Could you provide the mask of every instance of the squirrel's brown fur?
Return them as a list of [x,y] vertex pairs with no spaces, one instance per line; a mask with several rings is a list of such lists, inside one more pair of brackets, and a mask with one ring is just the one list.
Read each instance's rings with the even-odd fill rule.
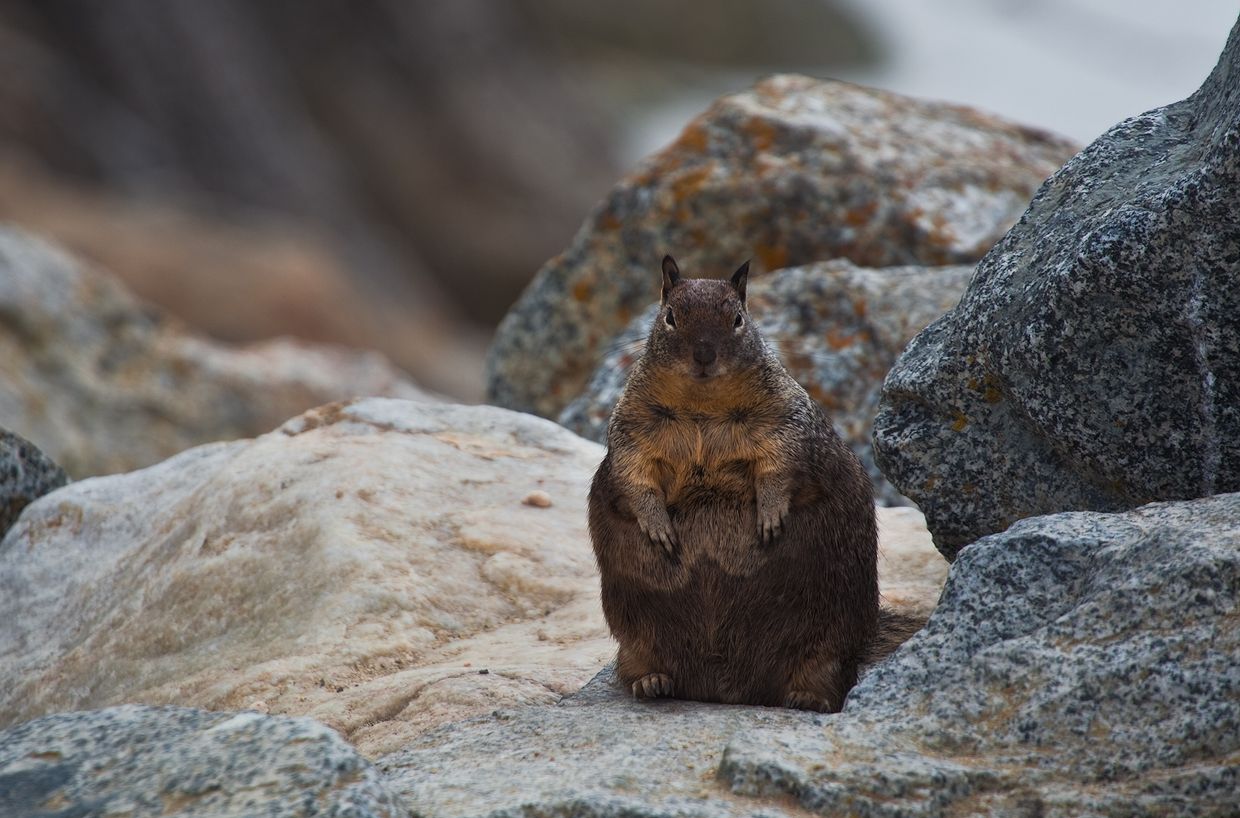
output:
[[641,359],[636,363],[609,425],[607,453],[594,478],[589,499],[589,526],[602,578],[602,600],[607,623],[619,643],[618,676],[635,694],[838,711],[860,665],[895,647],[881,645],[875,513],[870,482],[857,458],[835,433],[827,417],[766,346],[745,310],[746,263],[731,280],[683,279],[670,256],[664,260],[663,300]]

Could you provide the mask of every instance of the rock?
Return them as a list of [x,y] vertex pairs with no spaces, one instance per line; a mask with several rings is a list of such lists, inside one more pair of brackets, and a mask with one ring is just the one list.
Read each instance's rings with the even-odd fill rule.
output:
[[1025,520],[964,550],[953,567],[940,604],[925,630],[855,687],[841,719],[821,731],[744,736],[731,742],[718,772],[735,793],[791,797],[814,811],[846,810],[858,815],[1232,815],[1240,782],[1240,619],[1240,494],[1154,505],[1124,514],[1077,512]]
[[142,300],[154,304],[211,338],[232,343],[247,343],[289,336],[305,341],[374,350],[386,356],[419,383],[469,403],[483,399],[482,362],[488,337],[460,320],[432,288],[419,287],[416,298],[402,297],[390,287],[359,287],[345,259],[328,239],[284,218],[249,216],[241,225],[222,220],[217,213],[196,213],[189,203],[151,202],[72,183],[21,162],[7,160],[0,150],[0,222],[9,222],[55,243],[83,261],[108,271]]
[[583,690],[553,707],[505,709],[467,721],[447,725],[419,736],[401,750],[375,761],[390,788],[418,815],[457,818],[488,815],[545,818],[568,815],[583,818],[623,818],[627,816],[788,816],[773,799],[737,798],[714,781],[722,750],[735,732],[759,729],[820,729],[828,717],[780,708],[723,706],[673,700],[638,703],[620,689],[610,666]]
[[914,616],[928,616],[936,605],[948,574],[948,565],[934,547],[922,514],[914,508],[907,507],[877,508],[879,540],[878,574],[882,600],[885,605]]
[[0,539],[15,522],[23,509],[32,501],[51,491],[67,484],[68,478],[62,469],[30,442],[5,430],[0,429]]
[[[0,631],[0,726],[54,712],[139,702],[235,711],[261,700],[272,714],[311,715],[339,731],[366,754],[393,749],[422,728],[503,706],[552,702],[586,682],[613,653],[599,606],[597,573],[585,526],[585,492],[602,450],[548,421],[489,407],[444,406],[378,398],[312,411],[255,440],[201,446],[143,471],[77,482],[29,507],[0,544],[0,621],[11,623]],[[535,489],[545,492],[555,503],[543,509],[521,502]]]
[[929,625],[894,655],[865,674],[838,715],[669,701],[635,702],[604,675],[556,707],[509,710],[432,730],[378,762],[387,780],[417,814],[445,816],[502,815],[662,816],[798,815],[931,816],[1231,815],[1240,778],[1240,618],[1240,494],[1150,507],[1126,514],[1074,513],[1023,521],[1005,533],[985,538],[960,555]]
[[142,468],[201,442],[257,435],[312,406],[357,395],[380,395],[432,399],[379,355],[283,340],[236,348],[207,340],[135,298],[107,275],[82,267],[52,247],[15,231],[0,228],[0,415],[9,428],[32,441],[74,477]]
[[1046,183],[1016,227],[984,258],[958,307],[915,338],[886,381],[874,429],[878,461],[889,480],[924,510],[939,549],[950,559],[966,544],[1024,517],[1069,509],[1122,510],[1154,500],[1203,496],[1240,489],[1240,260],[1240,66],[1240,24],[1236,25],[1214,72],[1190,98],[1124,121],[1099,138]]
[[269,717],[254,713],[212,713],[184,708],[123,706],[103,710],[52,715],[0,732],[0,814],[30,818],[65,818],[69,816],[124,815],[136,818],[233,818],[319,815],[340,818],[395,818],[408,814],[372,766],[334,732],[310,719]]
[[[615,653],[600,607],[598,575],[586,530],[585,493],[604,449],[545,420],[492,407],[463,407],[375,398],[316,409],[257,439],[198,447],[143,471],[80,481],[32,504],[0,544],[0,654],[0,726],[58,711],[128,703],[173,704],[224,710],[252,708],[276,714],[312,716],[335,728],[368,756],[397,749],[427,728],[501,708],[551,704],[585,684]],[[946,573],[917,511],[895,508],[882,513],[881,586],[890,603],[912,613],[930,608]]]
[[[827,410],[839,432],[867,466],[881,504],[896,505],[909,503],[885,480],[875,464],[871,446],[871,425],[883,378],[910,338],[957,303],[973,271],[967,266],[932,268],[913,267],[859,268],[843,259],[782,270],[754,281],[748,288],[749,308],[765,337],[778,351],[789,372]],[[604,443],[610,414],[624,388],[628,372],[640,353],[658,306],[653,305],[632,321],[614,340],[582,394],[564,409],[557,421],[585,437]]]
[[722,98],[686,128],[679,138],[619,183],[589,217],[568,248],[546,264],[500,326],[488,357],[488,395],[497,404],[554,418],[580,392],[614,335],[658,296],[658,259],[670,251],[689,275],[722,275],[747,257],[756,256],[755,269],[771,270],[842,257],[864,266],[939,265],[976,261],[1012,223],[1038,184],[1072,154],[1073,148],[1067,141],[963,107],[920,101],[853,85],[786,75],[767,79],[745,93]]

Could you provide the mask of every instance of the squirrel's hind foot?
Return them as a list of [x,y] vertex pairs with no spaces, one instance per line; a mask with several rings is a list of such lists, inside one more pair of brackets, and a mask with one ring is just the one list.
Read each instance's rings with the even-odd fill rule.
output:
[[652,698],[671,697],[673,693],[673,679],[666,674],[658,673],[649,673],[632,683],[632,692],[636,698]]

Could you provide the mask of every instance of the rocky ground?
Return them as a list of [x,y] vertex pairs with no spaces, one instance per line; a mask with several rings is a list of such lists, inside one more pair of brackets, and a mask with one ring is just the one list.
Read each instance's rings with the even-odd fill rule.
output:
[[[1189,100],[1122,122],[1031,192],[1067,147],[1062,141],[970,112],[853,88],[780,77],[721,103],[663,155],[620,185],[528,292],[493,349],[493,395],[598,434],[650,294],[640,253],[726,216],[738,229],[714,245],[723,257],[753,246],[774,274],[754,282],[754,308],[789,362],[864,455],[874,405],[873,462],[897,491],[923,508],[880,508],[883,592],[893,606],[930,615],[927,625],[886,661],[867,669],[838,714],[633,699],[615,686],[584,518],[585,489],[602,447],[549,420],[494,406],[468,407],[402,394],[325,403],[331,390],[416,389],[375,358],[361,381],[355,357],[322,369],[322,350],[301,350],[297,366],[245,368],[256,352],[211,345],[150,312],[111,280],[20,234],[0,234],[4,417],[22,418],[2,440],[0,579],[0,815],[649,816],[1235,816],[1240,779],[1240,475],[1234,442],[1240,355],[1231,282],[1240,270],[1238,24],[1214,73]],[[137,434],[125,419],[141,411],[165,448],[146,451],[147,468],[74,481],[99,439]],[[264,430],[248,412],[292,370],[317,372],[322,394],[303,389]],[[752,195],[784,212],[768,233]],[[863,112],[872,119],[866,141],[854,127]],[[957,265],[985,254],[971,277]],[[770,170],[787,153],[792,176]]]

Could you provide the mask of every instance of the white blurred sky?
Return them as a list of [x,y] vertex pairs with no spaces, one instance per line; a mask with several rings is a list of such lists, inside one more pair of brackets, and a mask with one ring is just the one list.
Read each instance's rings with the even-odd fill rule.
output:
[[[968,104],[1026,124],[1053,130],[1085,145],[1122,119],[1186,97],[1195,90],[1213,67],[1240,10],[1238,0],[847,0],[859,14],[869,19],[886,46],[887,59],[884,65],[869,69],[804,72],[816,76],[831,76],[919,97]],[[724,88],[720,86],[659,106],[634,126],[624,150],[631,161],[666,144]],[[727,88],[740,90],[753,82],[753,76],[726,77]]]
[[856,10],[871,19],[888,44],[889,64],[873,70],[853,72],[839,77],[914,95],[971,104],[1031,125],[1046,127],[1086,144],[1122,119],[1187,96],[1196,89],[1214,65],[1240,10],[1237,0],[851,0]]

